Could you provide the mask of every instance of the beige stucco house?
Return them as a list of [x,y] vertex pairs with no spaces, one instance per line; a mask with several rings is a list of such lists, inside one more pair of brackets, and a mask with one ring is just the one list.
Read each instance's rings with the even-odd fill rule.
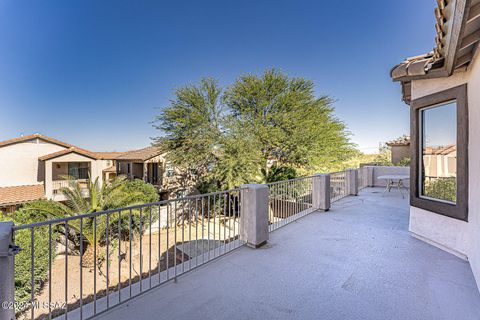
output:
[[398,139],[387,142],[386,145],[390,148],[391,154],[391,161],[394,165],[399,163],[403,160],[409,159],[410,157],[410,138],[408,137],[403,137]]
[[150,146],[145,148],[126,152],[116,158],[117,161],[116,166],[116,175],[124,175],[131,179],[140,179],[157,186],[161,186],[162,180],[163,167],[166,161],[164,157],[164,153],[158,148],[154,146]]
[[184,196],[188,194],[196,193],[195,184],[195,176],[190,172],[185,172],[171,165],[167,160],[167,152],[156,146],[151,146],[142,149],[125,152],[116,158],[116,176],[124,175],[131,179],[141,179],[148,183],[153,184],[158,190],[162,199],[166,199]]
[[393,68],[391,74],[393,80],[401,83],[404,101],[411,107],[411,191],[410,230],[414,236],[452,253],[469,261],[480,288],[480,116],[480,55],[478,50],[480,39],[480,0],[439,0],[435,14],[437,22],[436,27],[436,46],[432,52],[408,59]]
[[60,192],[61,188],[68,186],[67,175],[86,185],[87,179],[94,179],[98,177],[100,182],[113,178],[117,172],[110,170],[115,167],[115,158],[122,153],[112,152],[92,152],[40,134],[33,134],[0,142],[0,192],[0,209],[4,212],[10,212],[15,210],[17,206],[26,202],[41,198],[59,201],[65,200]]

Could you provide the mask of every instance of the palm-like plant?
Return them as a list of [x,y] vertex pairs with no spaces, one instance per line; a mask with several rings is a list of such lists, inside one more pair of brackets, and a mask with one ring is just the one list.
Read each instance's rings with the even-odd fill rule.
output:
[[[119,177],[110,182],[100,184],[98,178],[92,181],[88,181],[86,189],[77,181],[69,178],[69,186],[60,190],[66,198],[65,203],[49,201],[40,201],[32,203],[26,207],[27,210],[32,210],[38,213],[43,214],[46,218],[51,219],[77,216],[116,208],[139,204],[143,194],[138,190],[126,190],[127,180],[123,177]],[[79,219],[74,219],[67,222],[69,229],[73,231],[73,236],[78,240],[82,235],[82,241],[87,244],[86,250],[82,253],[84,265],[89,267],[93,265],[94,257],[94,247],[99,249],[106,238],[107,223],[107,219],[105,215],[101,215],[94,218],[90,217]],[[64,230],[66,238],[72,235]],[[58,227],[63,228],[64,223],[60,223]],[[114,222],[110,220],[110,225]]]

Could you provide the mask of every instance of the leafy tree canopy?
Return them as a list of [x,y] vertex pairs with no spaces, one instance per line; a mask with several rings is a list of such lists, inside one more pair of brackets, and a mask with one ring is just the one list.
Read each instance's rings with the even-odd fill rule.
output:
[[217,81],[211,78],[202,79],[198,85],[188,85],[177,90],[174,99],[161,112],[156,118],[155,125],[162,135],[155,140],[169,151],[169,159],[177,166],[197,169],[200,184],[209,186],[214,189],[235,187],[247,182],[263,182],[268,181],[272,164],[276,165],[277,169],[283,167],[307,173],[330,170],[353,154],[354,149],[349,140],[349,133],[344,123],[335,117],[332,98],[325,96],[316,97],[313,82],[302,78],[292,78],[274,69],[270,69],[259,75],[249,74],[241,76],[230,86],[224,90],[219,86]]

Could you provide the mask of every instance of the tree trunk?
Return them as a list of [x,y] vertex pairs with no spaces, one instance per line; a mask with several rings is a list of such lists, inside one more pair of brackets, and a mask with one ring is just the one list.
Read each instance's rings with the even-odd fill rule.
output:
[[[94,266],[95,256],[94,251],[94,247],[92,244],[88,244],[87,249],[83,252],[82,259],[82,266],[87,268],[91,268]],[[97,248],[97,260],[98,258],[98,253],[99,255],[98,249],[98,245]]]

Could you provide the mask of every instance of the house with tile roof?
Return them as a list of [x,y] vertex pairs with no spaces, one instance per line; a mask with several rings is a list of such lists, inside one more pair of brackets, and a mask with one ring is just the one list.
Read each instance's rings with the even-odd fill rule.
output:
[[65,200],[60,190],[68,185],[67,176],[77,180],[86,187],[88,179],[98,178],[101,182],[110,180],[116,176],[115,163],[115,158],[123,154],[118,152],[93,152],[41,134],[33,134],[0,142],[0,193],[0,211],[5,212],[12,212],[21,204],[38,199],[43,198],[59,201]]
[[478,178],[480,174],[480,65],[480,0],[437,0],[435,33],[435,47],[430,53],[408,58],[392,68],[390,75],[393,81],[398,81],[401,85],[403,100],[409,105],[411,117],[410,150],[411,157],[410,230],[413,235],[418,238],[469,261],[478,284],[480,284],[480,185]]
[[163,165],[166,161],[164,156],[164,152],[155,146],[151,146],[142,149],[129,151],[124,153],[116,158],[117,162],[116,173],[119,175],[125,175],[131,179],[141,179],[154,185],[160,186],[162,181],[162,173]]
[[191,172],[186,172],[170,164],[166,158],[167,152],[158,146],[150,146],[145,148],[125,152],[119,156],[115,158],[116,164],[116,176],[124,175],[131,179],[141,179],[148,183],[156,186],[162,199],[167,199],[184,196],[188,194],[198,193],[195,187],[195,175]]
[[410,157],[410,137],[406,136],[404,136],[397,139],[387,142],[386,141],[386,145],[390,148],[391,154],[391,161],[393,164],[397,164],[401,162],[402,160],[409,159]]
[[0,196],[0,211],[5,212],[13,212],[22,204],[42,198],[58,201],[64,201],[65,199],[61,190],[69,185],[68,177],[78,181],[86,190],[88,181],[98,178],[101,183],[122,175],[130,179],[140,179],[155,186],[163,199],[166,199],[196,192],[194,180],[192,174],[182,172],[168,163],[165,157],[167,153],[159,147],[151,146],[145,148],[123,152],[95,152],[40,134],[33,134],[0,142]]

